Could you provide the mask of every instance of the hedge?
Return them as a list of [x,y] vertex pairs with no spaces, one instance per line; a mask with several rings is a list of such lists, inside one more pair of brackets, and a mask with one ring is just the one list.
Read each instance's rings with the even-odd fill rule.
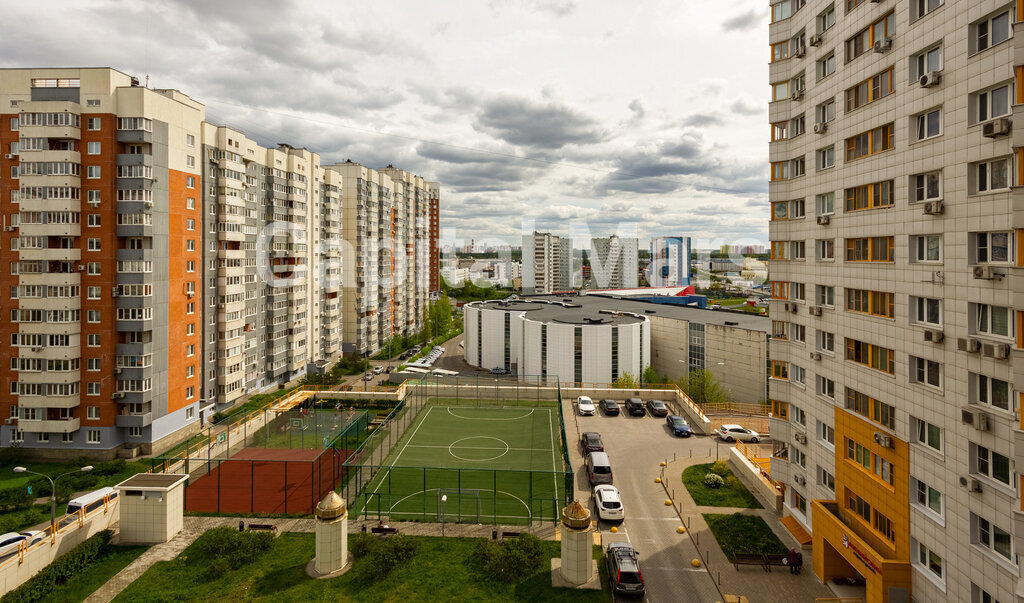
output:
[[77,574],[83,571],[99,557],[109,545],[113,532],[105,529],[86,540],[67,553],[58,558],[33,577],[16,589],[3,596],[0,603],[29,603],[43,599],[61,585]]

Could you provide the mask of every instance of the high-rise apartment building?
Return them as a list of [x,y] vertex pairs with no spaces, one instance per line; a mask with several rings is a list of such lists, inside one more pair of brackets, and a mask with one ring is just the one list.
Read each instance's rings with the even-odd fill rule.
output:
[[203,106],[177,91],[142,88],[134,78],[111,69],[0,69],[0,269],[4,285],[0,300],[0,446],[20,445],[54,457],[79,456],[83,450],[110,457],[125,444],[148,450],[198,424],[203,396],[202,369],[203,180],[201,176]]
[[689,237],[673,236],[653,237],[650,244],[651,261],[649,269],[649,283],[651,287],[663,287],[686,286],[690,284],[690,269],[691,247]]
[[999,0],[827,1],[786,0],[772,4],[770,85],[772,343],[772,477],[785,484],[785,511],[813,535],[813,570],[822,579],[862,577],[867,601],[1019,601],[1024,590],[1018,554],[1024,549],[1024,515],[1021,498],[1024,440],[1019,391],[1024,391],[1024,320],[1021,276],[1024,265],[1024,213],[1019,185],[1024,174],[1024,140],[1016,116],[1024,99],[1024,3]]
[[638,238],[621,238],[616,235],[606,238],[592,238],[589,256],[593,286],[602,289],[636,288],[638,284]]
[[572,263],[573,253],[571,238],[536,232],[523,236],[522,263],[523,293],[528,294],[549,294],[553,292],[569,290],[573,284]]
[[428,229],[429,245],[429,292],[440,291],[440,272],[441,268],[440,239],[440,192],[438,183],[428,183],[428,204],[429,225]]
[[436,193],[433,198],[439,198],[439,184],[426,182],[420,177],[390,166],[377,171],[349,161],[324,168],[341,176],[342,235],[344,251],[342,256],[345,285],[343,289],[343,350],[346,355],[375,354],[392,336],[412,334],[420,329],[428,300],[429,268],[428,208],[432,187]]

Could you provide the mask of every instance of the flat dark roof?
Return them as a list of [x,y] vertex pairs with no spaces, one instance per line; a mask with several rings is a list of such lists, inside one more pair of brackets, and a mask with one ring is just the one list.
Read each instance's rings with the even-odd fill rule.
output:
[[166,490],[183,481],[188,480],[188,474],[151,474],[141,473],[135,475],[120,483],[115,487],[121,489],[129,489],[142,490],[146,489],[155,490]]
[[593,325],[623,325],[641,323],[644,317],[627,314],[615,314],[598,311],[604,309],[576,303],[575,298],[565,302],[562,297],[545,297],[530,301],[518,300],[474,302],[473,305],[491,310],[503,310],[517,313],[526,312],[529,320],[541,322],[551,322],[584,326]]
[[595,313],[601,310],[619,311],[713,325],[725,326],[768,333],[771,325],[769,317],[746,312],[736,311],[702,309],[697,307],[658,303],[607,294],[588,294],[568,297],[548,295],[542,296],[532,296],[527,299],[534,300],[548,300],[561,302],[564,298],[572,301],[566,303],[578,304],[587,314]]

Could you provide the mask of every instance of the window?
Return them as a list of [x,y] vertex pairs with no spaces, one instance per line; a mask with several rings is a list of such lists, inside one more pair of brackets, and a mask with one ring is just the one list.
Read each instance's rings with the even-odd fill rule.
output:
[[971,372],[969,376],[969,387],[971,391],[971,401],[976,404],[985,404],[1006,411],[1011,411],[1010,401],[1011,403],[1010,387],[1007,381]]
[[1009,308],[984,304],[969,303],[969,316],[973,318],[973,333],[997,337],[1010,337],[1014,331],[1012,314]]
[[788,100],[790,96],[789,89],[789,80],[772,84],[772,101]]
[[101,384],[98,382],[87,382],[87,395],[92,396],[97,396],[101,394]]
[[806,454],[800,449],[795,446],[790,447],[791,457],[791,461],[797,464],[802,468],[806,468]]
[[970,445],[971,450],[972,472],[978,474],[994,479],[1004,484],[1012,486],[1010,466],[1010,462],[1009,458],[1001,454],[995,452],[985,447],[972,442]]
[[101,251],[101,238],[87,238],[87,249],[90,251]]
[[823,422],[817,420],[816,425],[816,435],[817,439],[831,446],[834,446],[835,438],[834,428]]
[[893,262],[893,237],[889,237],[877,237],[850,239],[845,239],[846,251],[845,260],[851,262]]
[[[771,165],[771,181],[777,181],[789,179],[790,175],[789,169],[790,165],[790,161],[782,161],[780,162],[773,162]],[[773,216],[773,219],[787,219],[785,218],[780,218]]]
[[195,333],[195,324],[193,323],[188,323],[186,327],[186,335],[194,335]]
[[[852,61],[873,48],[874,44],[891,37],[894,33],[894,12],[889,13],[846,41],[846,63]],[[864,0],[848,0],[848,5],[852,2],[860,3]]]
[[1000,603],[994,596],[977,585],[972,582],[971,585],[971,603]]
[[186,166],[192,168],[196,167],[195,166],[195,157],[191,155],[187,155],[189,156],[186,156]]
[[195,312],[195,306],[194,302],[188,302],[186,306],[186,313],[189,314],[194,314]]
[[940,363],[911,355],[910,360],[910,382],[915,383],[924,384],[939,388],[941,385],[941,367]]
[[97,444],[101,443],[101,431],[98,429],[86,429],[87,436],[86,443],[93,444]]
[[995,232],[969,233],[969,239],[972,244],[971,250],[974,256],[973,263],[981,264],[994,263],[1006,263],[1010,261],[1013,242],[1013,233],[1009,231]]
[[93,204],[99,204],[102,200],[102,196],[101,191],[95,190],[87,191],[87,199],[88,203]]
[[88,358],[87,361],[87,371],[97,371],[101,370],[101,359],[97,358]]
[[942,262],[941,245],[941,235],[935,235],[914,235],[909,237],[910,243],[910,260],[915,263],[926,262]]
[[894,92],[893,81],[894,66],[889,68],[870,78],[850,88],[845,91],[846,111],[849,112],[867,104],[888,96]]
[[100,420],[100,407],[96,406],[88,406],[87,409],[87,420]]
[[856,211],[886,207],[892,207],[894,203],[894,181],[890,180],[845,189],[845,211]]
[[805,286],[803,283],[791,282],[790,287],[792,295],[792,299],[797,300],[803,301],[806,299],[805,292]]
[[930,13],[935,10],[943,4],[943,0],[912,0],[911,5],[911,22],[915,21],[920,18]]
[[101,142],[87,142],[87,155],[97,155],[101,154]]
[[771,241],[771,253],[770,258],[773,260],[790,260],[790,252],[791,246],[789,241]]
[[802,157],[791,160],[790,172],[792,178],[803,176],[805,173],[805,161],[804,157]]
[[784,281],[772,281],[772,285],[771,287],[773,299],[789,299],[788,290],[789,292],[789,283]]
[[97,131],[101,129],[101,118],[96,117],[87,118],[87,130],[92,131]]
[[806,329],[805,325],[793,324],[791,326],[791,333],[792,341],[797,342],[806,343]]
[[830,192],[816,195],[816,204],[818,215],[829,215],[834,214],[834,193]]
[[[792,0],[785,0],[771,5],[772,17],[772,23],[789,18],[795,10],[791,3]],[[802,6],[804,2],[801,1],[797,8]]]
[[866,521],[870,521],[872,509],[869,503],[857,495],[848,490],[847,491],[847,508]]
[[968,101],[971,109],[971,118],[970,123],[974,124],[1009,115],[1011,111],[1011,86],[1008,82],[996,87],[973,94]]
[[191,252],[196,250],[195,249],[195,240],[186,240],[186,250]]
[[100,166],[87,166],[87,179],[97,179],[101,178],[101,170]]
[[988,520],[971,512],[970,518],[972,535],[972,544],[980,545],[993,551],[1008,560],[1014,561],[1014,558],[1011,535]]
[[186,346],[186,356],[189,357],[193,357],[195,354],[195,348],[194,344],[190,344]]
[[926,75],[931,72],[938,72],[942,71],[943,65],[943,56],[941,44],[910,57],[910,79],[911,83],[917,82],[921,77]]
[[820,261],[834,261],[835,258],[834,253],[834,239],[828,239],[826,240],[818,240],[815,242],[816,252],[816,259]]
[[910,193],[909,198],[911,203],[941,200],[942,196],[941,183],[941,172],[931,172],[929,173],[913,175],[909,178],[910,188]]
[[772,320],[772,339],[787,340],[788,338],[788,331],[789,323],[784,321],[778,321]]
[[889,123],[871,130],[846,139],[845,144],[847,161],[852,161],[889,150],[893,148],[893,124]]
[[854,289],[847,288],[846,291],[846,311],[862,313],[888,318],[894,318],[894,293]]
[[87,323],[99,323],[101,319],[101,315],[99,310],[87,310]]
[[97,300],[101,299],[101,294],[100,287],[96,286],[91,286],[87,288],[87,299],[92,300]]
[[941,135],[941,110],[936,108],[917,115],[913,119],[916,124],[915,135],[915,140],[918,141],[929,139]]
[[834,167],[835,163],[835,150],[834,145],[817,151],[816,155],[817,159],[817,169],[820,170]]
[[190,218],[186,220],[186,229],[190,231],[196,230],[195,229],[195,220]]
[[816,106],[816,119],[817,123],[826,123],[835,120],[835,99],[830,99]]
[[942,436],[941,429],[937,426],[912,416],[910,417],[911,433],[911,441],[920,444],[930,447],[938,451],[942,451]]
[[788,139],[788,121],[772,123],[772,131],[771,142],[783,141]]
[[100,334],[87,334],[87,347],[100,347]]
[[782,380],[788,380],[788,368],[789,366],[787,362],[776,361],[772,361],[772,378]]
[[195,145],[195,136],[191,134],[186,134],[186,145],[190,147],[194,147]]
[[[793,505],[798,512],[805,516],[807,515],[807,503],[806,498],[794,489],[793,492]],[[799,461],[802,467],[806,467],[806,459],[805,455],[794,448],[794,454],[799,453],[800,457]]]
[[[190,386],[186,388],[186,399],[191,399],[195,397],[195,388],[194,386]],[[187,410],[192,411],[192,408]],[[192,417],[188,417],[186,418],[190,418]]]
[[128,429],[128,436],[132,438],[138,438],[142,436],[142,428],[138,426],[130,426]]
[[834,73],[836,68],[836,61],[835,52],[833,51],[828,54],[817,62],[817,79],[820,80]]
[[784,41],[771,45],[772,55],[772,62],[780,61],[789,58],[790,54],[789,52],[790,44],[789,39]]
[[832,4],[816,18],[817,32],[820,34],[834,26],[836,18],[835,13],[835,6]]
[[186,378],[190,378],[194,376],[194,369],[195,369],[194,365],[189,365],[186,369]]
[[976,194],[999,190],[1007,190],[1010,185],[1010,159],[1003,158],[970,164],[968,173],[969,179],[968,186],[969,194]]
[[912,323],[930,326],[942,326],[941,299],[911,296],[909,305],[910,319]]
[[195,177],[189,175],[186,179],[186,187],[190,189],[194,189],[195,187]]
[[794,364],[790,364],[790,381],[797,384],[802,385],[806,385],[806,370],[802,367],[798,366]]
[[818,330],[817,333],[817,350],[834,354],[834,333]]
[[1006,41],[1012,36],[1012,23],[1009,9],[1002,10],[975,23],[970,26],[969,54],[980,52]]
[[797,199],[790,201],[790,218],[794,219],[805,218],[805,204],[804,199]]
[[97,227],[101,226],[101,214],[87,214],[87,227]]
[[816,285],[816,294],[815,296],[817,305],[830,307],[834,307],[834,298],[835,288],[831,286]]
[[68,432],[66,433],[62,433],[62,440],[61,438],[62,443],[74,443],[75,437],[75,432]]
[[890,374],[894,374],[894,354],[893,350],[876,345],[863,342],[850,338],[846,338],[846,360]]
[[912,475],[910,479],[911,498],[911,502],[940,516],[943,514],[942,500],[942,496],[939,491],[914,477]]
[[195,209],[195,199],[190,197],[186,199],[186,208],[191,210]]
[[816,379],[816,391],[817,395],[824,397],[830,400],[834,400],[835,394],[835,382],[831,379],[819,375]]
[[805,123],[805,117],[803,113],[790,120],[789,125],[790,133],[790,137],[794,138],[806,132]]
[[817,466],[817,484],[824,486],[830,490],[835,491],[835,476],[828,471],[820,466]]

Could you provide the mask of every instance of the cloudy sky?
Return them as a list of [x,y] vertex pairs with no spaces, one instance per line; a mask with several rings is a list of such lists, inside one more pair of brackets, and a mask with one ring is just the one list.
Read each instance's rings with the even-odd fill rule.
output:
[[457,239],[518,241],[524,225],[567,235],[571,229],[603,237],[635,222],[640,238],[681,233],[712,244],[767,240],[767,4],[761,0],[670,1],[480,0],[473,2],[345,2],[273,0],[48,1],[4,2],[3,21],[18,24],[0,35],[0,67],[109,66],[150,81],[151,87],[176,88],[206,104],[209,121],[237,126],[265,145],[285,142],[321,153],[326,163],[349,158],[374,168],[390,163],[442,184],[443,228],[454,228]]

